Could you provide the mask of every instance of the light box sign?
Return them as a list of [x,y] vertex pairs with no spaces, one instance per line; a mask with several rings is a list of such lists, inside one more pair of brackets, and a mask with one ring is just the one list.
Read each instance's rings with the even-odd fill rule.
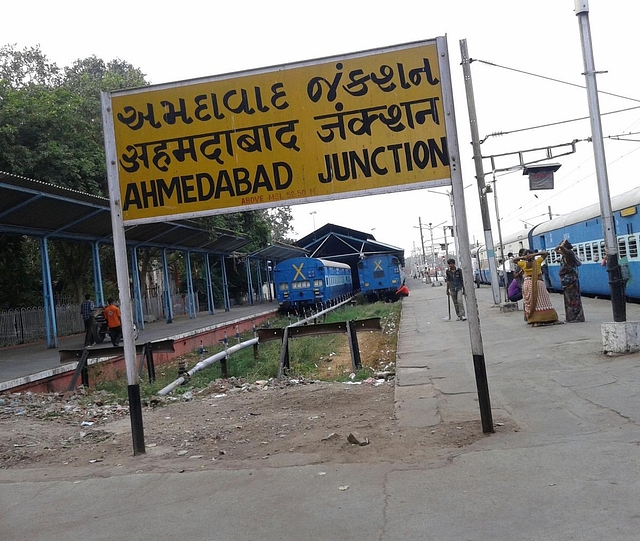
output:
[[169,216],[183,218],[451,184],[444,103],[453,103],[448,89],[444,96],[438,49],[440,39],[306,62],[207,78],[110,93],[112,124],[123,218],[126,223],[153,222]]

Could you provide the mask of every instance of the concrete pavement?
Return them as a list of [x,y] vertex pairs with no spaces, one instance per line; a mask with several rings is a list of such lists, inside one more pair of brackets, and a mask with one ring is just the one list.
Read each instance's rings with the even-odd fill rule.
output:
[[[101,478],[80,475],[63,481],[32,478],[27,470],[0,471],[0,537],[4,540],[134,539],[263,540],[519,540],[637,540],[640,536],[640,427],[640,353],[610,358],[602,354],[601,323],[612,320],[609,301],[584,299],[587,323],[532,328],[523,323],[522,312],[501,313],[493,304],[489,287],[477,291],[493,418],[514,428],[482,438],[465,448],[444,449],[430,461],[414,465],[325,464],[253,470],[225,471],[211,470],[194,473],[140,473]],[[467,323],[447,319],[447,300],[443,288],[408,280],[411,295],[404,300],[398,347],[396,411],[399,422],[428,428],[435,423],[479,420],[479,412]],[[628,320],[640,320],[640,305],[628,305]],[[553,304],[563,319],[562,297],[552,294]]]

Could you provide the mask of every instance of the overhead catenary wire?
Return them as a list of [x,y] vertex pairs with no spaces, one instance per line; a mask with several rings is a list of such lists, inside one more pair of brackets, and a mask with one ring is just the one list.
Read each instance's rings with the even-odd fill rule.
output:
[[[483,143],[489,138],[517,133],[556,126],[564,124],[582,121],[589,120],[589,115],[577,118],[564,120],[507,131],[494,132],[482,138],[480,142]],[[542,79],[582,89],[587,89],[584,85],[573,83],[555,78],[529,72],[515,68],[504,66],[491,62],[478,59],[471,59],[474,61],[494,67],[507,70]],[[640,103],[640,99],[633,98],[615,93],[599,90],[598,93],[610,96]],[[616,114],[630,111],[640,109],[640,105],[637,106],[601,113],[601,116]]]
[[[478,59],[472,59],[471,62],[476,61],[488,65],[534,77],[543,79],[579,88],[584,90],[587,87],[583,85],[562,80],[529,72],[515,68],[504,66],[490,62]],[[614,93],[598,90],[598,93],[640,103],[640,99],[630,97]]]
[[[595,174],[591,173],[564,187],[549,197],[520,206],[516,211],[503,217],[500,222],[510,221],[517,214],[519,218],[526,207],[531,210],[550,201]],[[502,65],[479,59],[470,59],[473,61],[490,66],[557,83],[581,89],[587,89],[584,85],[573,83],[523,70]],[[484,137],[480,143],[484,143],[488,138],[512,134],[557,126],[574,122],[589,120],[589,116],[575,118],[507,131],[495,132]],[[630,135],[635,135],[640,132],[628,132],[617,135],[605,136],[611,141],[640,142],[640,140],[629,138]],[[640,103],[640,99],[630,97],[615,93],[599,90],[598,93],[605,95]],[[640,105],[602,113],[599,116],[611,115],[640,109]],[[623,159],[639,149],[635,149],[609,162],[613,164]],[[591,137],[575,139],[576,142],[591,142]],[[509,174],[520,168],[515,167],[513,171],[506,171],[501,174]],[[539,215],[544,217],[547,213]],[[638,123],[634,122],[632,126]]]

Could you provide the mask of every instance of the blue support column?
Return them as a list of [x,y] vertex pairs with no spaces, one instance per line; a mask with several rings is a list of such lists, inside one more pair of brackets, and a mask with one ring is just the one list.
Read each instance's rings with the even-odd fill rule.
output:
[[191,256],[190,252],[186,252],[186,267],[187,289],[187,304],[188,308],[189,318],[193,319],[196,318],[196,306],[193,288]]
[[256,264],[258,283],[258,292],[257,296],[260,303],[264,303],[263,285],[263,281],[261,261],[258,259],[257,261],[256,259]]
[[230,311],[230,302],[228,289],[228,285],[226,269],[224,255],[220,256],[221,262],[222,273],[223,287],[223,297],[224,301],[225,311]]
[[214,298],[213,291],[213,287],[211,275],[209,255],[208,252],[205,256],[205,267],[206,285],[208,306],[208,310],[211,315],[215,314]]
[[130,251],[131,263],[131,278],[133,286],[133,312],[134,322],[139,329],[144,329],[144,319],[141,295],[141,289],[139,277],[139,270],[137,254],[137,248],[133,247]]
[[57,325],[55,310],[55,300],[53,294],[53,290],[50,269],[50,265],[48,253],[48,243],[46,238],[41,238],[41,262],[43,289],[43,294],[45,317],[45,324],[47,343],[48,348],[58,348]]
[[99,243],[97,242],[92,243],[93,264],[94,294],[95,304],[101,306],[105,306],[101,270],[101,265],[99,247]]
[[247,288],[249,305],[252,306],[254,305],[254,299],[253,288],[251,268],[251,260],[247,255],[246,262]]
[[273,262],[269,261],[266,261],[266,273],[268,289],[268,299],[270,303],[274,300],[274,296],[272,288],[272,268]]
[[173,319],[173,304],[171,300],[171,292],[170,279],[168,269],[167,254],[167,250],[163,249],[162,253],[163,275],[163,297],[165,312],[165,319],[167,324],[172,323]]

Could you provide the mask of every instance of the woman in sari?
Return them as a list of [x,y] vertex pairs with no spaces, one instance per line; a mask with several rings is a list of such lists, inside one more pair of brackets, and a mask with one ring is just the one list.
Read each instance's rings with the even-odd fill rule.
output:
[[513,260],[522,268],[524,275],[524,280],[522,290],[526,322],[534,326],[553,324],[558,322],[557,312],[553,308],[549,294],[544,283],[542,272],[542,265],[549,253],[545,251],[533,253],[529,250],[523,255]]
[[573,250],[571,243],[565,239],[556,247],[556,252],[562,256],[562,261],[559,273],[563,290],[566,322],[570,323],[577,322],[584,322],[585,318],[581,300],[580,287],[578,273],[578,268],[581,264]]

